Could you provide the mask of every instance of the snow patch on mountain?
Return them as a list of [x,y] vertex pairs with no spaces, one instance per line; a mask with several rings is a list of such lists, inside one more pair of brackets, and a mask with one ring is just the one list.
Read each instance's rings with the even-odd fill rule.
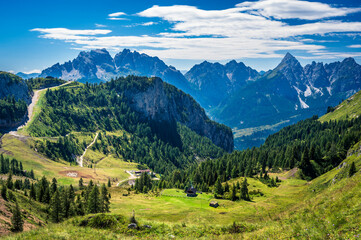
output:
[[306,85],[307,88],[304,93],[304,97],[308,97],[312,95],[312,91],[309,85]]
[[326,87],[327,90],[330,96],[332,96],[332,92],[330,91],[332,91],[332,87],[330,86],[331,87]]
[[300,104],[300,105],[302,109],[306,109],[309,108],[309,105],[308,105],[302,100],[300,96],[298,96],[298,97]]

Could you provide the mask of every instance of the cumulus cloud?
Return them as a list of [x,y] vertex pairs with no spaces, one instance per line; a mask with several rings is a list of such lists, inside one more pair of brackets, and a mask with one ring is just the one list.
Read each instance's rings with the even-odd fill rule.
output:
[[248,11],[252,10],[257,14],[268,17],[273,17],[277,19],[290,19],[295,18],[299,19],[312,20],[322,19],[332,17],[345,16],[349,14],[361,11],[361,8],[336,8],[324,3],[294,0],[262,0],[255,2],[244,2],[236,5],[242,11]]
[[[280,50],[290,51],[294,50],[305,51],[314,56],[318,57],[323,56],[329,58],[334,58],[342,55],[342,53],[332,53],[319,41],[307,41],[311,36],[318,35],[343,34],[361,34],[361,22],[348,22],[340,20],[332,20],[331,17],[343,16],[358,11],[358,8],[336,8],[323,3],[293,0],[263,0],[255,2],[244,2],[232,8],[221,10],[203,10],[193,6],[182,5],[166,6],[154,6],[138,13],[137,17],[148,18],[159,18],[169,23],[171,27],[163,32],[147,36],[110,36],[111,31],[103,29],[89,30],[71,30],[62,28],[48,29],[37,28],[31,31],[39,31],[43,38],[59,39],[73,43],[78,48],[84,49],[105,48],[116,51],[126,48],[131,48],[139,50],[145,49],[146,53],[164,58],[189,59],[201,59],[220,60],[246,58],[266,58],[281,57]],[[310,20],[297,24],[290,25],[284,19],[295,18]],[[159,22],[145,22],[132,24],[124,27],[147,26],[156,24]],[[114,19],[125,14],[113,13]],[[358,53],[347,53],[356,55]]]

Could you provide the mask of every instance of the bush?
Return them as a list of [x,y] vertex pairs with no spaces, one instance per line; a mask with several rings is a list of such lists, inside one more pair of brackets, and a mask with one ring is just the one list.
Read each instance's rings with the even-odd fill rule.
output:
[[97,215],[96,215],[90,219],[87,225],[90,227],[95,228],[99,228],[103,229],[107,228],[111,228],[117,225],[118,224],[118,220],[112,215],[101,214]]

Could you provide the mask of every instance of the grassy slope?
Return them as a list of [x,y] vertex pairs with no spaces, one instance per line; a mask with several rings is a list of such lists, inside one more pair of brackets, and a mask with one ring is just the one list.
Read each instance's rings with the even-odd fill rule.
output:
[[[24,230],[26,231],[42,226],[46,223],[47,217],[46,210],[46,206],[40,203],[35,201],[31,201],[21,193],[20,195],[17,191],[13,191],[14,194],[21,209],[23,215],[24,223]],[[5,234],[5,235],[10,233],[11,223],[12,210],[16,204],[13,202],[3,200],[0,196],[0,236]],[[14,176],[14,179],[18,179],[19,177]]]
[[[39,178],[44,175],[49,179],[55,177],[57,178],[60,184],[77,184],[78,181],[82,176],[86,182],[91,179],[102,182],[107,182],[109,178],[113,179],[115,184],[118,181],[127,179],[129,175],[124,171],[137,169],[137,164],[125,162],[121,159],[116,159],[110,155],[106,156],[101,153],[93,151],[89,148],[85,156],[85,160],[90,159],[98,163],[95,171],[91,168],[75,166],[63,161],[57,162],[51,160],[31,148],[33,144],[33,139],[40,140],[44,140],[57,141],[57,138],[30,138],[27,129],[37,117],[40,111],[43,106],[45,91],[42,91],[39,96],[39,100],[34,108],[32,121],[24,128],[19,131],[22,137],[18,137],[7,134],[2,138],[2,145],[0,149],[0,153],[2,153],[6,156],[13,157],[23,162],[24,169],[33,169],[36,176]],[[72,132],[79,139],[79,143],[84,141],[88,144],[93,140],[95,133],[86,133]],[[66,175],[70,172],[78,172],[78,177],[70,177]],[[73,83],[61,87],[71,88],[73,87]],[[115,132],[114,134],[120,135],[124,133],[121,132]],[[54,90],[60,88],[58,87],[51,89]]]
[[323,116],[320,119],[321,122],[332,120],[345,120],[348,118],[355,118],[361,115],[361,91],[352,96],[348,99],[344,101],[339,105],[338,105],[334,111]]
[[[113,214],[120,214],[128,218],[135,209],[136,217],[141,224],[149,224],[153,226],[152,230],[125,233],[118,230],[98,230],[86,227],[76,227],[70,221],[57,225],[52,225],[15,236],[8,239],[37,239],[40,235],[45,239],[53,239],[57,238],[66,239],[100,239],[137,238],[136,234],[153,239],[169,238],[169,234],[180,238],[191,239],[195,237],[209,239],[321,239],[356,239],[361,233],[361,200],[361,156],[354,155],[346,159],[347,166],[339,169],[334,169],[308,183],[302,180],[292,179],[284,180],[279,188],[269,188],[258,181],[253,179],[248,179],[250,190],[259,189],[266,195],[254,197],[252,202],[239,201],[235,202],[224,200],[216,200],[221,204],[217,209],[207,206],[212,199],[207,195],[194,198],[185,198],[180,190],[169,189],[164,191],[162,196],[135,194],[123,196],[127,189],[111,188],[112,199],[111,210]],[[243,224],[244,228],[241,233],[232,235],[223,233],[220,237],[217,232],[229,228],[234,221]],[[347,174],[351,161],[355,161],[358,171],[353,177],[349,178]],[[332,183],[336,174],[338,180]],[[172,197],[164,195],[174,195]]]
[[[250,190],[260,190],[264,195],[253,196],[252,202],[219,200],[220,207],[216,209],[209,207],[209,195],[195,198],[185,198],[180,190],[165,190],[161,196],[138,194],[130,194],[130,196],[123,196],[127,191],[122,188],[111,188],[111,212],[129,217],[134,208],[137,218],[141,224],[149,224],[153,226],[152,230],[140,233],[142,237],[159,238],[169,238],[170,234],[182,238],[192,239],[202,237],[209,239],[268,239],[359,239],[361,232],[361,200],[361,167],[360,142],[351,149],[353,154],[343,161],[347,164],[342,168],[336,168],[308,183],[302,180],[294,179],[285,179],[278,188],[269,188],[255,179],[248,179]],[[68,239],[104,239],[131,238],[135,233],[125,234],[115,230],[97,230],[89,228],[75,227],[70,221],[59,225],[53,225],[18,235],[11,239],[36,239],[40,236],[45,239],[53,239],[57,238]],[[229,226],[234,221],[244,223],[245,228],[244,233],[231,235],[206,235],[216,229]],[[345,113],[352,117],[351,111],[344,110],[349,107],[344,105],[334,112],[323,117],[320,121],[326,121],[332,119],[343,119]],[[357,173],[352,177],[348,177],[348,170],[352,161],[356,163]],[[358,102],[350,100],[351,107],[356,106]],[[358,93],[354,98],[359,97]],[[359,110],[355,107],[355,111]]]

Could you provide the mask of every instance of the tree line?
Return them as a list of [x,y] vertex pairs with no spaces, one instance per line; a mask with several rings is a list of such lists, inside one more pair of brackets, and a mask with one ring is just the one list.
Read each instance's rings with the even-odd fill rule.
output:
[[[59,137],[59,141],[38,141],[36,147],[41,152],[53,159],[61,158],[67,161],[74,161],[74,157],[84,146],[73,138],[66,135],[73,131],[80,132],[89,132],[102,131],[101,135],[93,148],[106,154],[110,153],[120,156],[129,161],[139,162],[148,166],[158,173],[164,173],[180,168],[186,168],[198,158],[204,158],[208,157],[215,158],[222,156],[225,152],[220,148],[215,146],[209,139],[199,136],[188,128],[174,121],[168,122],[156,122],[145,118],[131,107],[132,100],[127,97],[125,93],[130,91],[134,92],[143,91],[154,82],[148,78],[142,77],[129,76],[125,78],[118,78],[105,83],[97,84],[85,84],[75,83],[70,87],[46,91],[44,106],[38,117],[29,128],[30,135],[37,137]],[[126,133],[122,136],[106,134],[106,132],[122,130]]]
[[361,118],[337,121],[322,122],[318,121],[318,116],[313,117],[299,122],[298,123],[284,128],[278,132],[268,137],[262,147],[249,149],[241,151],[235,151],[230,154],[226,154],[216,160],[209,159],[198,164],[193,164],[189,168],[175,170],[163,177],[163,181],[165,181],[167,186],[174,187],[181,187],[192,181],[195,186],[200,189],[207,190],[216,183],[218,178],[222,183],[232,178],[264,176],[258,178],[270,186],[275,185],[276,179],[264,177],[267,171],[277,172],[283,170],[288,170],[296,167],[300,169],[300,173],[303,178],[309,180],[319,176],[337,166],[340,162],[346,158],[348,149],[361,140]]
[[87,186],[84,185],[83,179],[79,179],[79,186],[76,190],[72,185],[66,186],[58,185],[57,179],[54,177],[50,183],[45,176],[38,181],[32,181],[31,183],[27,177],[24,181],[19,179],[14,181],[12,173],[10,172],[6,181],[2,181],[1,188],[1,196],[4,200],[16,203],[13,213],[14,222],[13,225],[13,231],[22,231],[23,220],[24,218],[20,212],[19,216],[20,209],[16,198],[15,191],[19,194],[23,194],[28,197],[29,201],[36,201],[45,204],[46,208],[44,209],[48,216],[47,219],[53,222],[57,223],[74,216],[82,215],[92,213],[100,213],[109,212],[110,202],[111,197],[107,187],[103,184],[99,186],[90,180]]

